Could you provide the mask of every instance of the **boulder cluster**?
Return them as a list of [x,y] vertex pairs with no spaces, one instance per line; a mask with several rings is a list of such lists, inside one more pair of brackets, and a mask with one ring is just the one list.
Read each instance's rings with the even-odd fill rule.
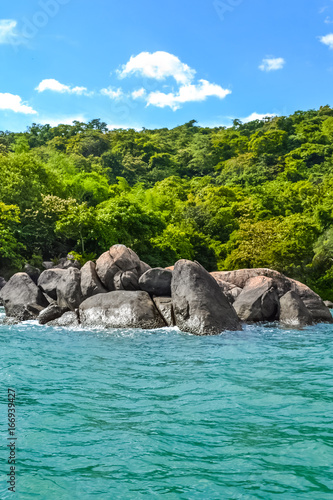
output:
[[303,284],[270,269],[248,269],[235,271],[208,273],[199,263],[181,259],[171,268],[152,268],[141,260],[135,252],[123,245],[115,245],[97,259],[96,264],[90,261],[80,269],[79,263],[68,258],[55,267],[46,262],[42,273],[28,265],[24,272],[15,274],[7,283],[0,278],[0,296],[9,322],[23,321],[38,318],[39,323],[54,326],[69,326],[154,329],[169,326],[177,326],[180,330],[198,335],[215,335],[227,330],[242,330],[242,323],[281,321],[284,325],[305,326],[320,322],[333,323],[333,319],[329,309],[317,294]]

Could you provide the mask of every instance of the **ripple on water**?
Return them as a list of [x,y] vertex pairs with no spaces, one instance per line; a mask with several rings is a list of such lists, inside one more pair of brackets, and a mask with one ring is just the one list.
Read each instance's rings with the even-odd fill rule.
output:
[[[197,337],[168,328],[151,331],[137,330],[69,329],[40,326],[34,321],[14,326],[0,325],[0,337],[2,360],[0,367],[0,434],[6,439],[6,408],[7,386],[17,391],[18,498],[60,499],[202,499],[331,499],[333,495],[332,444],[333,393],[332,389],[333,325],[319,325],[302,330],[282,329],[276,324],[246,326],[242,332],[228,332],[216,337]],[[1,499],[11,498],[6,488],[7,452],[3,446],[0,451]]]

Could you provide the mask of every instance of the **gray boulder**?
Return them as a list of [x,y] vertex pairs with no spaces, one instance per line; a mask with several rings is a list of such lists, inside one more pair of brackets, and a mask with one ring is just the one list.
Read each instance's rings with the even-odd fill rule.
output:
[[37,283],[41,290],[50,297],[55,300],[57,300],[57,288],[58,284],[66,271],[62,269],[53,269],[55,268],[43,271],[40,276]]
[[58,318],[51,321],[47,324],[48,326],[57,327],[62,327],[67,328],[69,327],[76,328],[80,326],[78,317],[77,313],[73,311],[68,311],[70,312],[65,312],[63,315]]
[[81,305],[79,309],[80,321],[83,327],[127,328],[133,328],[152,329],[164,327],[165,324],[148,293],[141,291],[115,291],[104,294],[96,295],[85,300]]
[[[124,245],[117,244],[111,247],[109,251],[102,254],[96,262],[96,271],[102,283],[108,291],[113,291],[122,287],[129,290],[138,289],[137,281],[147,266],[142,262],[134,251]],[[118,273],[127,273],[129,272],[133,273],[131,275],[125,274],[123,275]],[[115,276],[117,275],[116,283],[115,280]]]
[[71,268],[64,270],[62,276],[57,285],[56,294],[57,292],[57,302],[60,307],[67,308],[72,311],[78,308],[82,300],[81,289],[81,275],[79,270],[75,268]]
[[199,335],[215,335],[219,334],[225,330],[241,330],[241,325],[235,311],[221,290],[215,279],[198,263],[187,260],[180,260],[175,264],[173,274],[171,288],[176,325],[183,331]]
[[7,316],[16,318],[19,321],[23,321],[36,318],[42,309],[48,306],[48,303],[41,291],[26,273],[17,273],[11,277],[11,278],[2,289],[0,293],[0,297],[3,302]]
[[102,293],[106,293],[107,291],[102,284],[96,272],[96,266],[92,261],[88,261],[81,269],[81,289],[82,301],[92,296]]
[[153,300],[156,307],[164,321],[167,326],[171,327],[176,325],[173,308],[173,305],[171,297],[154,297]]
[[296,292],[302,300],[305,305],[310,312],[315,323],[324,322],[333,323],[333,318],[329,309],[324,303],[318,294],[317,294],[307,286],[295,280],[290,280],[292,286],[292,290]]
[[46,270],[50,269],[54,267],[54,263],[51,261],[44,261],[42,265],[45,270]]
[[47,308],[41,311],[38,317],[38,322],[42,325],[44,325],[52,321],[61,317],[64,313],[68,311],[68,309],[67,308],[63,308],[54,303],[55,304],[50,304]]
[[28,274],[35,284],[37,284],[39,276],[40,276],[41,272],[38,268],[34,267],[31,265],[27,263],[26,263],[24,267],[24,272]]
[[171,289],[172,271],[162,268],[154,268],[147,271],[140,277],[139,281],[139,285],[142,290],[147,292],[152,295],[161,296],[171,296]]
[[242,288],[238,287],[237,286],[233,284],[220,279],[216,277],[217,278],[215,278],[219,286],[224,294],[228,299],[231,304],[233,304],[238,296],[242,292]]
[[279,310],[279,298],[274,283],[273,279],[265,276],[258,276],[248,280],[246,285],[234,303],[234,307],[238,316],[242,321],[247,322],[274,321],[278,318]]
[[297,293],[293,291],[290,291],[280,298],[280,322],[288,325],[295,326],[304,326],[313,324],[313,319],[311,314]]
[[[332,309],[333,307],[333,302],[329,301],[324,301],[325,306],[329,308],[330,309]],[[1,282],[0,284],[0,289],[1,287]]]

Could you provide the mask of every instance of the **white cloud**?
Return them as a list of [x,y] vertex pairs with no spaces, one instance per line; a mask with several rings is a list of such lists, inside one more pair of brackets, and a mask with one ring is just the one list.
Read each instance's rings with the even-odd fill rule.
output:
[[330,17],[331,16],[327,16],[324,21],[325,24],[333,24],[333,22]]
[[181,86],[177,94],[171,93],[166,94],[159,91],[150,93],[147,98],[147,105],[151,105],[163,108],[168,106],[175,111],[181,107],[181,104],[188,102],[197,102],[206,100],[207,97],[213,96],[222,99],[232,92],[228,89],[224,89],[219,85],[210,83],[206,80],[201,79],[198,84],[189,84]]
[[259,114],[255,112],[253,113],[247,117],[239,119],[243,122],[241,123],[247,123],[256,120],[264,120],[266,117],[271,118],[272,118],[278,115],[269,113],[264,114]]
[[71,87],[67,85],[62,84],[58,81],[54,79],[44,79],[43,81],[39,83],[35,90],[39,92],[43,92],[47,90],[60,93],[67,93],[72,94],[83,95],[81,94],[87,95],[87,88],[85,87],[81,87],[77,86],[75,87]]
[[13,111],[17,113],[28,114],[38,114],[34,109],[23,102],[20,96],[8,93],[0,93],[0,110],[9,110]]
[[331,49],[333,50],[333,33],[332,33],[330,34],[329,34],[320,38],[321,43],[325,44],[326,45]]
[[143,88],[140,89],[132,92],[132,94],[131,94],[133,99],[136,99],[144,97],[145,93],[146,95],[146,90]]
[[168,77],[173,77],[177,83],[185,85],[192,81],[196,72],[186,64],[182,63],[178,57],[167,52],[162,51],[158,51],[153,53],[143,52],[136,56],[132,56],[128,62],[122,68],[117,74],[122,78],[126,77],[132,74],[138,75],[143,77],[152,78],[158,80],[163,80]]
[[20,37],[16,30],[17,25],[17,21],[10,19],[1,19],[0,22],[0,44],[15,44],[20,43]]
[[111,88],[105,88],[101,90],[101,94],[115,100],[120,98],[123,96],[123,92],[121,88],[116,89],[118,90],[114,90]]
[[282,58],[264,58],[259,68],[260,70],[268,72],[282,69],[286,63],[286,61]]

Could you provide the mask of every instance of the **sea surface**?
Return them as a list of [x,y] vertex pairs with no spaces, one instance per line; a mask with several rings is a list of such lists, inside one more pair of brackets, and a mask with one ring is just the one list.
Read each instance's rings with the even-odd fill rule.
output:
[[[276,324],[248,326],[241,332],[227,332],[217,337],[196,337],[171,328],[153,331],[133,330],[72,330],[40,326],[34,321],[15,326],[0,325],[0,499],[84,500],[197,499],[203,500],[230,499],[332,500],[333,493],[333,326],[323,324],[301,330],[283,330]],[[8,387],[16,393],[16,493],[8,491],[8,449],[7,402]]]

